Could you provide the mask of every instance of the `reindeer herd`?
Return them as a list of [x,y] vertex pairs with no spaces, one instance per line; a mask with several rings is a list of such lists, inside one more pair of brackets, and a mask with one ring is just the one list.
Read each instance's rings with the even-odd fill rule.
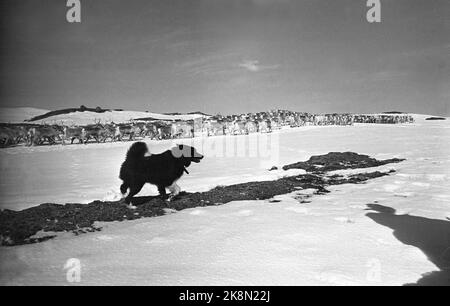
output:
[[112,123],[103,124],[98,121],[93,124],[82,126],[68,126],[61,124],[9,124],[0,124],[0,143],[3,147],[24,144],[31,146],[42,145],[46,144],[51,145],[59,143],[65,145],[69,142],[71,144],[75,143],[86,144],[90,142],[95,142],[99,143],[128,140],[134,140],[139,137],[140,138],[150,137],[152,139],[166,139],[166,131],[170,126],[163,123],[156,123],[136,122],[116,124]]
[[354,115],[352,120],[356,123],[366,123],[387,124],[398,124],[413,123],[415,119],[411,116],[409,115],[405,115],[401,114],[403,115],[375,115],[377,116],[371,115]]
[[366,115],[336,114],[316,115],[305,113],[278,110],[267,112],[224,116],[220,115],[210,116],[189,120],[166,121],[160,120],[132,120],[127,123],[102,123],[96,119],[93,124],[81,126],[69,126],[62,124],[36,124],[24,123],[12,124],[0,123],[0,146],[4,147],[20,145],[35,146],[74,143],[86,144],[94,142],[99,143],[122,141],[132,141],[145,138],[156,140],[184,138],[191,138],[201,135],[207,136],[228,135],[246,135],[252,133],[270,133],[274,130],[290,127],[299,127],[309,125],[352,125],[356,123],[384,123],[388,124],[405,123],[410,123],[414,121],[412,117],[407,115]]

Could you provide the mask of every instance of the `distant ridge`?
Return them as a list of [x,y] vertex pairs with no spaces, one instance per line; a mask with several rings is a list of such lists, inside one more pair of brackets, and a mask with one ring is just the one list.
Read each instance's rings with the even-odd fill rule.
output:
[[396,111],[390,111],[386,112],[383,112],[383,114],[406,114],[404,112]]
[[[60,124],[69,126],[80,125],[85,125],[92,124],[97,122],[104,123],[112,122],[117,123],[124,123],[141,118],[147,118],[147,120],[166,120],[170,121],[183,120],[190,120],[202,117],[204,117],[204,115],[197,114],[197,111],[191,114],[177,115],[167,115],[159,113],[154,113],[150,111],[129,111],[119,108],[112,109],[102,108],[98,106],[94,108],[82,105],[82,106],[75,108],[66,108],[57,110],[28,111],[22,111],[21,109],[13,110],[15,109],[8,110],[9,116],[4,113],[2,122],[8,123],[17,122],[23,122],[43,124]],[[10,120],[11,118],[15,120]]]
[[102,109],[101,107],[91,108],[90,108],[83,105],[78,108],[69,108],[58,110],[50,111],[44,114],[36,116],[26,121],[31,122],[45,119],[54,116],[72,113],[77,112],[88,112],[103,113],[112,110],[106,109]]
[[195,111],[195,112],[182,113],[178,112],[164,113],[162,114],[167,115],[196,115],[209,116],[207,117],[212,116],[212,115],[204,113],[199,111]]

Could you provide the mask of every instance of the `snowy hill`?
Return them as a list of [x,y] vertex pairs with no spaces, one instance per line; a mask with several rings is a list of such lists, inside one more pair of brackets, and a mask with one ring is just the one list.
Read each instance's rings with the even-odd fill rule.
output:
[[82,125],[91,124],[98,120],[103,123],[110,122],[120,123],[141,118],[153,118],[159,120],[187,120],[202,117],[201,115],[167,115],[155,113],[136,111],[111,111],[107,111],[102,113],[92,112],[76,112],[54,116],[33,122],[38,123],[54,123],[68,125]]
[[[203,115],[198,113],[186,114],[169,115],[140,111],[123,111],[109,110],[101,113],[90,111],[79,111],[56,115],[33,121],[33,123],[42,124],[46,123],[51,124],[78,125],[82,125],[91,124],[98,120],[103,123],[110,122],[118,123],[127,122],[134,119],[145,118],[153,118],[159,120],[188,120],[203,117]],[[48,110],[29,108],[0,108],[0,122],[9,123],[19,123],[50,112]]]

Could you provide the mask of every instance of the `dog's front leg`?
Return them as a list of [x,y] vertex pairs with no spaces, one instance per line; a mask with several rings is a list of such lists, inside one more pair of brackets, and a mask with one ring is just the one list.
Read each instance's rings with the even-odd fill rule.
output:
[[158,189],[159,193],[163,200],[167,199],[167,197],[166,190],[164,186],[158,186]]
[[168,187],[171,193],[170,198],[170,200],[174,198],[181,192],[181,189],[176,183],[175,181],[171,186]]

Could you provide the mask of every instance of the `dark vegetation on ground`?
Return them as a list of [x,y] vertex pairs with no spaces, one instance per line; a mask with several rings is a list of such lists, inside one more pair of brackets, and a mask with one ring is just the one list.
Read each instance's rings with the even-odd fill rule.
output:
[[45,119],[53,116],[72,113],[77,112],[89,112],[104,113],[111,110],[107,109],[102,109],[101,107],[91,108],[90,108],[83,105],[78,108],[70,108],[58,110],[51,111],[41,115],[36,116],[28,120],[27,121],[31,122]]
[[370,211],[367,216],[379,224],[391,228],[395,237],[404,244],[413,246],[419,248],[428,258],[434,264],[441,270],[425,274],[414,284],[406,284],[409,286],[437,286],[450,286],[450,221],[432,219],[410,215],[397,215],[395,209],[377,204],[367,204]]
[[[136,209],[131,209],[120,202],[107,202],[95,201],[89,204],[68,204],[64,205],[52,204],[46,204],[20,211],[5,210],[0,212],[0,244],[10,246],[38,242],[52,238],[53,236],[32,238],[38,231],[51,232],[71,231],[76,234],[101,230],[94,225],[96,221],[104,222],[132,220],[147,217],[159,216],[166,213],[165,209],[181,210],[194,207],[220,205],[233,201],[250,200],[266,200],[271,199],[275,196],[289,193],[303,189],[315,189],[317,194],[328,193],[327,186],[343,184],[360,184],[372,179],[388,175],[396,171],[361,173],[348,176],[334,175],[326,175],[325,169],[336,170],[338,164],[340,165],[339,169],[362,168],[386,164],[390,162],[395,163],[402,160],[377,161],[365,155],[347,152],[348,153],[330,153],[326,155],[313,157],[310,161],[301,163],[307,171],[312,173],[282,178],[275,181],[252,182],[227,186],[220,186],[206,192],[188,193],[182,193],[170,202],[163,201],[160,197],[138,197],[133,200]],[[324,162],[320,172],[316,172],[316,168],[314,165],[318,162]]]
[[302,169],[308,172],[323,172],[347,169],[349,169],[376,167],[392,163],[398,163],[404,161],[404,159],[397,159],[397,158],[385,160],[377,160],[366,155],[362,155],[351,152],[331,152],[325,155],[313,156],[306,162],[300,162],[284,166],[282,170],[297,169]]
[[429,117],[424,120],[426,120],[430,121],[441,120],[446,120],[446,118],[440,117]]

